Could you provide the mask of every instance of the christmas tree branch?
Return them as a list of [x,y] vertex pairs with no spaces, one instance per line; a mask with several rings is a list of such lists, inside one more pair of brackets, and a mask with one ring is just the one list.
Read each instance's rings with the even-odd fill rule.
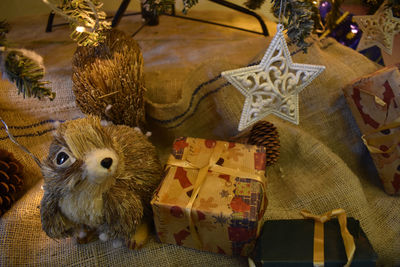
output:
[[47,0],[42,1],[49,6],[54,12],[64,17],[70,22],[70,26],[74,29],[71,34],[71,38],[76,41],[79,46],[86,46],[90,45],[97,46],[100,42],[104,41],[104,31],[110,29],[110,22],[106,22],[106,16],[105,12],[101,11],[102,3],[97,0],[89,1],[91,0],[58,0],[58,4],[55,4]]
[[187,13],[189,9],[198,3],[198,0],[183,0],[183,6],[184,6],[182,11],[185,15]]
[[10,26],[5,20],[1,20],[3,21],[0,21],[0,47],[4,47],[6,44],[6,35],[9,31],[10,30]]
[[2,74],[2,78],[7,78],[17,86],[19,93],[23,93],[24,98],[33,96],[38,98],[47,97],[51,100],[55,98],[55,93],[51,91],[51,89],[45,86],[50,83],[42,80],[44,76],[44,68],[42,64],[42,58],[34,52],[22,49],[11,49],[6,46],[7,41],[6,36],[10,28],[9,24],[5,21],[0,21],[0,74]]
[[144,0],[143,4],[143,8],[147,11],[152,11],[159,15],[165,13],[168,9],[169,6],[174,5],[175,1],[173,0]]
[[65,14],[64,14],[63,10],[62,10],[56,6],[56,5],[52,3],[47,0],[42,0],[43,2],[44,3],[50,7],[53,11],[54,12],[68,20],[68,21],[73,22],[78,24],[80,22],[77,20],[73,20],[75,19],[71,17]]
[[18,93],[22,93],[24,97],[36,97],[40,99],[43,97],[47,97],[52,101],[55,97],[55,93],[51,91],[51,89],[45,86],[50,83],[47,81],[42,81],[44,74],[44,68],[36,61],[30,57],[26,56],[22,51],[12,50],[7,53],[4,64],[6,77],[12,82],[15,83],[18,89]]
[[[315,7],[311,1],[312,0],[286,0],[286,6],[285,11],[282,15],[284,23],[287,29],[287,34],[289,38],[289,43],[294,44],[301,48],[305,53],[310,44],[304,40],[312,33],[315,23],[313,19],[315,15],[314,14],[313,10]],[[279,17],[280,8],[281,0],[272,0],[273,5],[272,10],[275,16]]]

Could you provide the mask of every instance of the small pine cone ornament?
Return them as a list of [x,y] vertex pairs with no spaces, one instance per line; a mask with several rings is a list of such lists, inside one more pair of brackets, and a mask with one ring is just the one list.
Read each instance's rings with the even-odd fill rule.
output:
[[254,125],[250,132],[250,136],[248,142],[253,145],[263,146],[266,147],[266,165],[269,166],[273,165],[278,159],[280,154],[280,145],[279,134],[276,128],[272,123],[265,121],[260,121]]
[[83,113],[88,114],[96,115],[100,117],[104,120],[111,121],[115,124],[122,124],[134,127],[138,126],[143,128],[145,121],[145,106],[144,95],[145,91],[142,53],[138,44],[135,40],[121,31],[114,29],[105,32],[105,41],[96,46],[79,46],[73,56],[73,73],[72,77],[73,83],[73,90],[77,104]]
[[15,199],[17,192],[21,191],[23,187],[22,176],[22,165],[15,159],[13,155],[5,150],[0,149],[0,216],[4,214],[11,206]]

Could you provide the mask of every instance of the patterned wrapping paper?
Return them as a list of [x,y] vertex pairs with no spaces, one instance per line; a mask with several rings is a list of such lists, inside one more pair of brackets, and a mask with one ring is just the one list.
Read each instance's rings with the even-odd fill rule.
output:
[[[180,138],[175,140],[169,161],[178,160],[192,163],[198,166],[205,166],[209,162],[217,143],[226,145],[224,150],[218,155],[216,165],[242,172],[240,176],[226,174],[226,173],[208,170],[202,185],[190,211],[194,229],[198,234],[191,232],[188,213],[186,207],[192,195],[194,187],[199,174],[199,169],[179,167],[167,164],[164,180],[156,191],[151,202],[154,214],[154,219],[158,237],[161,242],[173,244],[222,254],[247,256],[253,249],[262,224],[262,219],[267,202],[264,190],[264,181],[266,157],[265,148],[234,143],[194,138]],[[245,173],[258,175],[262,182],[246,177]],[[196,235],[200,241],[196,241]]]
[[385,191],[391,195],[400,195],[400,85],[400,74],[398,66],[384,68],[370,75],[361,78],[345,87],[343,90],[348,103],[358,125],[363,135],[362,139],[370,152],[380,176]]

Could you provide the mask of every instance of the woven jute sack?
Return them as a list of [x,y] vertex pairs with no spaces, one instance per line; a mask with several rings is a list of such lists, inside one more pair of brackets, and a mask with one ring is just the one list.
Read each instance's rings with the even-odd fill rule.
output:
[[[180,82],[164,82],[161,87],[155,88],[150,80],[147,84],[147,113],[151,127],[155,132],[171,139],[178,136],[185,135],[200,137],[227,138],[238,134],[237,128],[245,98],[241,93],[224,79],[220,74],[224,71],[248,66],[260,62],[272,37],[262,38],[257,36],[224,44],[229,48],[211,47],[193,49],[194,54],[208,55],[199,63],[191,61],[193,54],[189,56],[182,55],[180,73],[171,66],[167,69],[156,72],[149,66],[146,71],[147,75],[155,76],[162,80],[168,77],[180,77]],[[332,39],[328,39],[321,42],[315,41],[309,49],[307,54],[297,53],[293,56],[293,62],[299,63],[325,65],[327,69],[309,85],[300,95],[300,119],[309,112],[328,105],[329,103],[319,103],[320,98],[314,96],[329,92],[336,92],[353,79],[377,69],[377,65],[360,54],[338,43]]]

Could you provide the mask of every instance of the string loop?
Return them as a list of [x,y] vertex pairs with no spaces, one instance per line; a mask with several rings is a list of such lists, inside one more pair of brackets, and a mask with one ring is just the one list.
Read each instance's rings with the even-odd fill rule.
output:
[[282,24],[282,19],[281,21],[282,13],[282,6],[284,6],[283,15],[284,16],[285,16],[286,8],[286,0],[284,0],[284,3],[283,0],[280,1],[279,15],[279,19],[278,24]]

